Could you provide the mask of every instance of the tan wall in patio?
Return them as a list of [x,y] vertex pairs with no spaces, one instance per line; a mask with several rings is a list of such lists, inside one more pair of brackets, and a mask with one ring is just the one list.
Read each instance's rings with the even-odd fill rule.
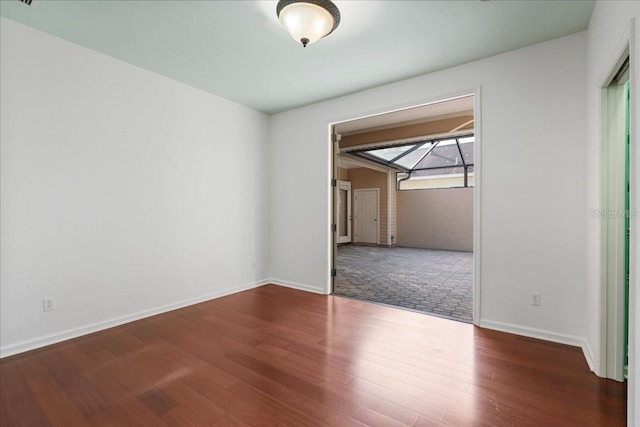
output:
[[349,170],[346,168],[338,168],[338,178],[339,180],[348,181],[349,179]]
[[446,250],[465,251],[473,252],[473,188],[455,188],[449,189],[412,190],[397,192],[397,245],[409,247]]

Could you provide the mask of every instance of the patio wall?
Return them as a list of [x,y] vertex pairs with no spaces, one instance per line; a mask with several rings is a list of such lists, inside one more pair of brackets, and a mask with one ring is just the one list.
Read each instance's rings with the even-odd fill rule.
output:
[[473,252],[473,188],[454,188],[448,189],[411,190],[397,192],[397,245],[408,247]]

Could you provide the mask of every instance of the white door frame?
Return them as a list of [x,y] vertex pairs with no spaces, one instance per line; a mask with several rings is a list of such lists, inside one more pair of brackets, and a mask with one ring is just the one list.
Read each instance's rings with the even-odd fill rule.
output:
[[[376,230],[376,236],[375,240],[378,245],[380,244],[380,223],[379,219],[380,215],[380,188],[363,188],[359,189],[354,189],[354,200],[356,200],[359,192],[370,191],[374,191],[376,194],[376,217],[375,222],[377,223]],[[356,230],[358,222],[357,220],[358,216],[358,204],[357,201],[354,205],[354,217],[356,220]],[[358,243],[357,234],[354,230],[354,235],[353,242]]]
[[[600,260],[599,295],[600,303],[599,322],[600,328],[597,361],[594,367],[597,375],[619,381],[623,380],[624,343],[625,339],[624,322],[625,303],[624,298],[624,280],[621,276],[621,266],[624,262],[624,240],[620,245],[619,240],[624,238],[624,230],[614,230],[617,218],[609,218],[610,215],[618,215],[618,206],[615,206],[615,200],[608,187],[610,179],[615,177],[608,172],[616,169],[615,161],[609,161],[610,141],[616,137],[611,125],[610,85],[626,58],[630,56],[630,29],[628,28],[620,42],[611,61],[605,69],[599,85],[600,118],[600,214],[605,217],[600,222]],[[629,328],[629,346],[632,346],[631,332],[633,327],[630,315]],[[630,233],[630,246],[632,249],[635,243],[634,234]],[[632,156],[630,168],[633,176],[635,168]],[[634,275],[632,271],[629,285],[633,287]],[[633,268],[633,253],[629,257]],[[629,310],[632,304],[630,295]]]
[[[350,243],[352,240],[352,209],[351,196],[352,198],[351,182],[347,181],[338,180],[338,194],[342,189],[348,193],[346,198],[347,202],[346,210],[347,209],[346,216],[347,214],[347,231],[345,237],[341,237],[338,232],[337,239],[337,243]],[[339,222],[339,217],[335,219]],[[337,202],[340,203],[338,197]],[[339,230],[339,224],[338,227]]]
[[[339,148],[333,137],[335,125],[360,119],[441,102],[471,95],[474,95],[474,130],[475,138],[474,169],[475,179],[474,192],[473,249],[474,253],[473,294],[473,325],[480,326],[482,316],[481,310],[482,252],[482,191],[483,187],[482,170],[482,143],[483,137],[482,114],[482,86],[477,86],[445,93],[398,105],[393,104],[373,110],[363,110],[332,119],[327,121],[327,155],[329,162],[328,176],[337,179],[338,160]],[[333,291],[333,277],[330,273],[336,267],[336,250],[335,233],[329,233],[327,241],[327,250],[330,263],[327,269],[327,278],[325,292],[330,295]],[[335,208],[335,187],[328,187],[327,191],[328,207],[328,224],[333,224]]]
[[624,323],[626,274],[625,269],[625,241],[626,237],[625,220],[625,163],[626,139],[625,131],[626,101],[620,97],[625,93],[623,88],[610,86],[606,91],[606,104],[603,113],[607,116],[605,120],[603,145],[601,201],[602,238],[601,261],[601,277],[603,296],[606,301],[606,341],[604,339],[603,358],[606,362],[605,370],[607,378],[624,381],[625,336],[626,332]]

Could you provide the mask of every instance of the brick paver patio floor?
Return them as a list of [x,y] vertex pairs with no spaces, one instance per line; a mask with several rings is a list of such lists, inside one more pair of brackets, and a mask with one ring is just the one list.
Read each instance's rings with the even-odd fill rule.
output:
[[402,307],[465,322],[472,322],[473,290],[473,253],[397,247],[392,248],[346,245],[338,247],[335,294],[353,298]]

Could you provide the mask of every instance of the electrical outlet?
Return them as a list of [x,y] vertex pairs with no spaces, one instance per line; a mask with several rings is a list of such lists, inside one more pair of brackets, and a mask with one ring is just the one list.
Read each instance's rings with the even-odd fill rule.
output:
[[530,304],[536,306],[540,306],[541,304],[541,299],[540,292],[530,292]]
[[256,270],[256,262],[254,261],[252,262],[251,263],[251,268],[252,270]]
[[43,310],[44,312],[51,311],[55,310],[55,302],[53,297],[47,297],[43,299]]

